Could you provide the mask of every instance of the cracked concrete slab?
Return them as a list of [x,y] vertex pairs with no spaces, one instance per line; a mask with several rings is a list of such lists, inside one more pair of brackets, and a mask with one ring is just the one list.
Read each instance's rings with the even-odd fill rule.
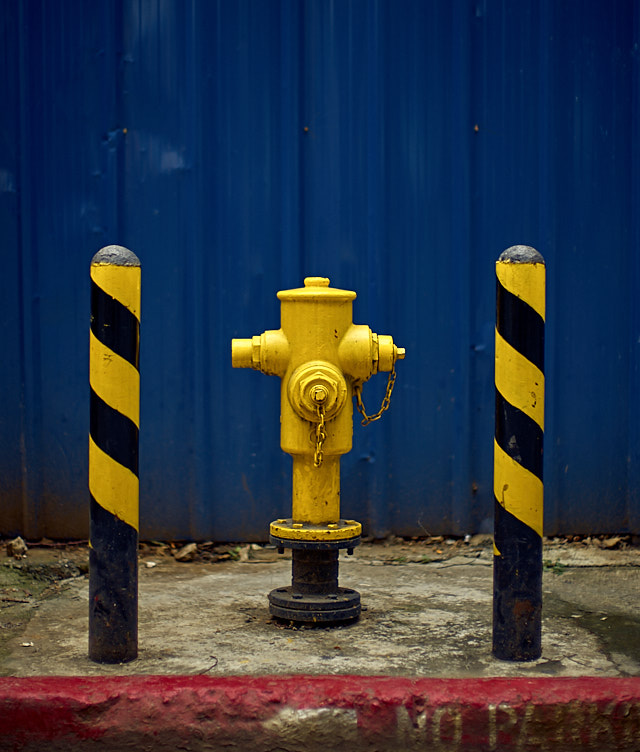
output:
[[65,580],[53,597],[40,600],[23,632],[6,641],[0,657],[0,676],[68,675],[201,674],[210,676],[282,674],[350,674],[428,677],[553,676],[631,676],[640,674],[640,604],[639,599],[640,551],[592,551],[592,559],[581,558],[579,563],[554,546],[545,555],[542,658],[529,663],[506,663],[491,656],[492,564],[490,548],[480,546],[475,550],[459,547],[440,557],[415,546],[366,546],[357,549],[355,557],[340,556],[340,584],[361,591],[364,613],[354,625],[328,628],[292,628],[270,619],[266,593],[290,582],[290,561],[263,548],[239,561],[177,563],[172,557],[144,557],[140,566],[139,659],[128,664],[114,666],[94,664],[87,658],[88,582],[85,576]]

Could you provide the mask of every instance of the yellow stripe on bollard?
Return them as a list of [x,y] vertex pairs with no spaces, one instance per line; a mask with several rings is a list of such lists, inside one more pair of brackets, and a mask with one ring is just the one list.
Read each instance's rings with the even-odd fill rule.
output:
[[119,302],[129,310],[140,321],[141,277],[141,266],[131,266],[115,265],[108,263],[98,262],[91,265],[91,278],[105,293]]
[[96,338],[94,334],[90,331],[90,385],[95,392],[103,401],[128,418],[139,428],[139,386],[140,378],[139,371],[127,361],[120,357]]
[[499,504],[542,537],[543,531],[543,485],[541,480],[526,469],[502,450],[494,439],[494,494]]
[[523,412],[544,429],[544,396],[545,378],[543,373],[532,363],[504,340],[496,329],[495,338],[495,386],[499,393],[511,404]]
[[99,448],[90,437],[89,442],[89,489],[93,497],[100,500],[100,506],[137,531],[139,527],[138,497],[139,491],[139,478],[128,469],[114,460]]
[[546,268],[544,263],[523,264],[503,261],[496,264],[496,276],[504,288],[531,306],[544,320],[546,311]]

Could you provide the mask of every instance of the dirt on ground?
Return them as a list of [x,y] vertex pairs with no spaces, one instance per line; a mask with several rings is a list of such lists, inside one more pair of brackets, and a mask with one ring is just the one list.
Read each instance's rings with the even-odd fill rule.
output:
[[[67,584],[79,578],[89,578],[89,541],[13,540],[0,540],[0,657],[8,640],[23,635],[31,618],[43,602],[58,595]],[[358,559],[376,565],[399,566],[406,564],[427,564],[462,557],[467,560],[477,558],[492,560],[492,536],[481,534],[456,538],[440,536],[405,538],[391,536],[383,540],[365,539],[357,550]],[[139,544],[139,567],[152,569],[156,566],[182,568],[185,562],[208,564],[219,562],[264,563],[290,558],[290,550],[281,556],[272,545],[253,543],[230,543],[169,541],[144,541]],[[598,556],[600,567],[610,559],[612,566],[640,565],[640,536],[620,535],[576,536],[544,539],[544,568],[560,575],[567,566],[578,566],[585,556]]]

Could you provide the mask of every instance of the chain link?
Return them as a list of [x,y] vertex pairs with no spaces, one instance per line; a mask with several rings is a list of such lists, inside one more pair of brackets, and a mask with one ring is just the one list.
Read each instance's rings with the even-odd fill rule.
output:
[[314,456],[314,465],[317,469],[321,466],[323,459],[323,444],[326,439],[324,405],[317,405],[318,422],[316,426],[316,446]]
[[356,397],[356,407],[363,417],[361,424],[364,426],[379,419],[385,411],[389,408],[396,377],[395,364],[394,364],[389,374],[385,395],[381,407],[378,412],[370,416],[366,412],[362,398],[362,384],[358,384],[354,385],[354,393]]
[[[389,407],[392,394],[396,378],[395,363],[389,374],[385,394],[380,409],[374,415],[367,415],[365,407],[362,398],[362,384],[355,384],[354,387],[357,408],[363,417],[361,424],[364,426],[379,419],[382,415]],[[316,410],[317,410],[318,420],[315,431],[315,440],[314,465],[317,469],[321,466],[323,461],[323,446],[327,436],[325,428],[325,414],[323,405],[317,405]]]

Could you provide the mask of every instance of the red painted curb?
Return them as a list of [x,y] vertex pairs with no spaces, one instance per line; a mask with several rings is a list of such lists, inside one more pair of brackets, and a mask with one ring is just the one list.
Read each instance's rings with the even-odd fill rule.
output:
[[619,750],[640,751],[640,677],[629,678],[485,679],[415,679],[384,677],[304,676],[232,677],[177,676],[0,678],[0,750],[98,749],[103,750],[257,750],[378,750],[438,750],[444,752],[468,752],[500,750]]

